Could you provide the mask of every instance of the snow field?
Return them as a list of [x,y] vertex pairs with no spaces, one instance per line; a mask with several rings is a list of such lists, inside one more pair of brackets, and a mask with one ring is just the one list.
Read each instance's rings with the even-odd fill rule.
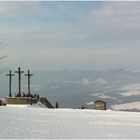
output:
[[140,138],[140,113],[132,112],[107,111],[88,110],[72,109],[53,109],[39,108],[23,106],[5,106],[0,108],[0,139],[56,139],[80,139],[97,138],[107,138],[105,139],[114,138]]

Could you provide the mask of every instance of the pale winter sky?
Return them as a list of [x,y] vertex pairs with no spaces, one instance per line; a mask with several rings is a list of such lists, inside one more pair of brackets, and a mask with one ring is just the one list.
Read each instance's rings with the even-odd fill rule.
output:
[[7,67],[14,68],[20,66],[23,68],[28,68],[34,70],[53,70],[66,68],[77,69],[100,69],[125,68],[137,70],[140,70],[140,1],[134,2],[131,1],[127,2],[123,1],[119,2],[107,1],[102,2],[100,1],[88,1],[90,2],[82,1],[77,2],[75,1],[66,2],[66,1],[61,2],[57,1],[30,1],[4,2],[0,1],[0,39],[1,41],[5,40],[5,47],[0,50],[0,56],[7,55],[9,56],[1,61],[0,62],[0,68]]

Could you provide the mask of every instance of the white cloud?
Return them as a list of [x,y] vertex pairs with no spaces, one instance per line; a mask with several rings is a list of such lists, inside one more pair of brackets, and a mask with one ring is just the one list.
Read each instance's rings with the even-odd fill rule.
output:
[[105,99],[115,99],[113,100],[117,99],[115,97],[106,95],[102,93],[94,93],[89,95],[93,96],[97,96],[98,98]]
[[140,84],[139,83],[135,83],[135,84],[128,85],[123,87],[122,90],[128,90],[126,91],[135,90],[140,90]]
[[[21,2],[0,2],[0,14],[15,14],[20,17],[23,21],[14,19],[14,24],[10,18],[7,22],[1,21],[0,26],[2,27],[0,31],[7,34],[8,43],[9,45],[7,51],[9,55],[8,62],[2,65],[7,65],[7,63],[15,65],[19,63],[26,65],[30,65],[41,69],[48,68],[52,68],[56,67],[63,68],[67,67],[71,68],[86,69],[100,69],[115,68],[119,67],[135,69],[140,69],[138,62],[136,61],[140,59],[139,51],[140,41],[139,42],[140,30],[140,2],[104,2],[103,6],[95,9],[90,13],[87,12],[89,16],[84,15],[82,18],[82,11],[78,10],[70,11],[66,11],[72,16],[76,11],[76,17],[81,20],[76,21],[72,20],[66,22],[62,21],[48,23],[48,20],[41,20],[46,19],[46,15],[52,16],[53,7],[49,7],[51,10],[44,14],[45,10],[41,12],[40,3],[38,2]],[[39,22],[35,22],[38,20],[32,19],[32,15],[37,13],[43,17],[39,18]],[[96,82],[100,83],[105,84],[105,81],[102,81],[102,79],[98,79]],[[61,11],[64,13],[67,7],[60,7]],[[26,19],[21,14],[26,15],[31,17]],[[56,10],[53,14],[53,19],[55,16]],[[37,19],[37,16],[33,17]],[[38,66],[35,66],[37,62]],[[72,9],[72,7],[68,9]],[[26,53],[26,57],[24,56]]]
[[18,6],[16,2],[16,4],[14,4],[11,2],[6,2],[0,1],[0,13],[2,13],[0,14],[9,12],[13,9],[18,9],[16,8],[20,5],[18,3]]
[[109,82],[102,78],[97,78],[94,83],[104,85],[108,84]]
[[80,84],[85,85],[85,86],[88,85],[92,84],[93,82],[90,81],[92,80],[85,78],[83,78],[80,82]]
[[127,2],[121,1],[122,2],[118,1],[114,2],[113,1],[111,2],[107,2],[105,3],[104,1],[104,7],[101,8],[103,9],[97,9],[96,12],[94,12],[92,13],[96,15],[93,15],[97,18],[101,18],[102,19],[106,17],[111,17],[111,18],[115,15],[121,17],[119,16],[128,15],[128,13],[136,14],[139,13],[140,3],[135,1],[131,1]]
[[129,40],[134,40],[138,39],[140,27],[140,16],[139,18],[140,12],[140,2],[120,2],[116,1],[118,2],[108,2],[104,3],[104,5],[101,9],[93,10],[90,15],[89,17],[92,21],[90,22],[98,29],[93,31],[98,35],[94,37],[99,41],[100,39],[101,43],[103,41],[108,41]]
[[133,84],[125,86],[122,88],[121,89],[120,95],[125,96],[129,96],[140,95],[140,84],[138,83],[134,84]]
[[96,103],[92,102],[87,102],[86,105],[94,105]]
[[129,92],[121,92],[120,95],[127,97],[127,96],[131,96],[140,95],[140,91],[129,91],[131,92],[127,91]]
[[[109,21],[111,25],[115,27],[115,26],[126,27],[124,26],[128,24],[129,24],[129,21],[133,22],[134,24],[136,19],[136,21],[140,21],[139,15],[140,13],[140,2],[135,2],[137,1],[133,2],[132,1],[130,2],[115,2],[105,3],[103,8],[92,12],[91,17],[92,15],[94,20],[95,19],[98,21],[104,21],[105,24],[105,22],[108,23]],[[123,23],[125,23],[125,25],[124,25]]]
[[30,1],[0,1],[0,14],[19,14],[17,12],[24,10],[25,14],[27,11],[25,10],[29,9],[27,10],[32,10],[38,8],[39,6],[39,1],[30,2],[32,1],[28,2]]

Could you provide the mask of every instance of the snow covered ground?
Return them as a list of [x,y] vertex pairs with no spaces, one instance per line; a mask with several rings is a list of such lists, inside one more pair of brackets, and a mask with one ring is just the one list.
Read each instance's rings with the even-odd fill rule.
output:
[[140,102],[133,102],[131,103],[127,103],[115,105],[113,105],[110,107],[114,110],[135,110],[140,111]]
[[69,109],[50,109],[38,107],[24,106],[19,106],[6,106],[0,107],[0,139],[38,139],[36,138],[43,139],[69,139],[69,138],[73,139],[77,139],[85,138],[83,139],[94,138],[122,138],[120,139],[129,138],[133,139],[136,138],[140,138],[140,112],[130,112],[110,111],[112,110],[104,111],[91,110]]

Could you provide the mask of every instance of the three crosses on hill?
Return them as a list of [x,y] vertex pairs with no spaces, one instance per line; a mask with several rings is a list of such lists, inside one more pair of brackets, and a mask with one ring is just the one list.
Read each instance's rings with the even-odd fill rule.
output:
[[[19,93],[18,94],[20,98],[21,96],[21,74],[25,72],[23,71],[22,70],[21,72],[20,67],[18,67],[18,71],[15,71],[15,73],[18,73],[18,79],[19,83],[18,81],[19,85]],[[11,69],[9,72],[10,73],[5,75],[8,76],[9,76],[9,97],[12,97],[11,88],[12,76],[13,76],[15,75],[11,73]],[[28,77],[28,95],[30,96],[31,95],[30,88],[30,77],[34,75],[33,74],[32,75],[28,69],[28,73],[24,75]]]

